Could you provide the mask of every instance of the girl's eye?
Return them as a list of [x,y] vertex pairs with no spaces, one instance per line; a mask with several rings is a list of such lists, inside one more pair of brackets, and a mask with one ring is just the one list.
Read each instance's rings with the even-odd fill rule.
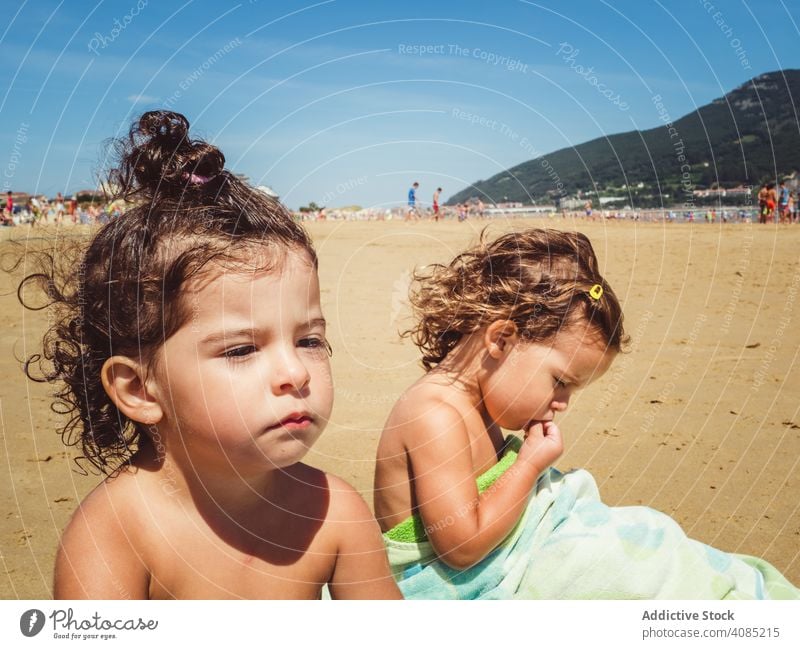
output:
[[307,337],[309,338],[304,338],[298,341],[298,346],[305,349],[318,350],[325,350],[329,356],[332,355],[332,348],[326,339],[318,337]]
[[556,388],[565,388],[567,387],[567,383],[562,380],[563,379],[555,378],[554,376],[554,383]]
[[245,345],[237,347],[225,351],[223,355],[225,358],[232,359],[236,359],[245,357],[255,352],[256,351],[255,346],[251,345]]

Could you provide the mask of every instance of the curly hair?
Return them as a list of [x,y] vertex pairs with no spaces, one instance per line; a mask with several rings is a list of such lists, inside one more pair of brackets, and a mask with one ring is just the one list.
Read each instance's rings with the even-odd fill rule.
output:
[[542,229],[532,229],[521,232],[512,232],[487,243],[484,231],[477,246],[457,256],[447,265],[435,264],[415,273],[410,299],[418,324],[404,333],[421,349],[424,369],[430,370],[442,361],[463,337],[497,320],[513,321],[521,337],[528,342],[545,342],[553,339],[559,331],[580,321],[586,322],[601,335],[607,347],[619,351],[626,342],[621,306],[613,291],[599,272],[597,260],[589,239],[581,233]]
[[[224,169],[225,157],[215,146],[188,137],[189,123],[182,114],[151,110],[134,122],[126,138],[113,142],[120,161],[109,173],[110,198],[135,202],[131,209],[100,228],[76,254],[75,248],[42,250],[27,254],[25,266],[33,262],[37,271],[26,276],[18,288],[18,298],[28,309],[52,308],[55,319],[43,339],[43,352],[28,357],[24,370],[30,379],[57,384],[53,410],[69,417],[61,432],[65,444],[80,446],[84,458],[103,474],[112,475],[129,463],[135,450],[152,443],[144,426],[127,418],[110,399],[101,383],[101,368],[111,355],[127,355],[149,366],[156,350],[190,318],[190,307],[180,298],[187,281],[211,270],[209,266],[251,270],[278,268],[289,249],[302,251],[316,267],[316,255],[308,235],[281,204]],[[41,289],[47,298],[46,306],[28,304],[28,287]]]

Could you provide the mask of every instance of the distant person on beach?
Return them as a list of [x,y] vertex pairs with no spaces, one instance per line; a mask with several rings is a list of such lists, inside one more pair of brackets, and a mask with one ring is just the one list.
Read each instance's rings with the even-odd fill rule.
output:
[[3,225],[13,225],[13,211],[14,207],[13,196],[12,191],[8,190],[7,193],[6,199],[3,212]]
[[102,212],[101,208],[93,202],[89,205],[88,211],[89,219],[91,223],[98,223]]
[[224,599],[318,599],[326,583],[333,598],[360,599],[397,598],[377,524],[360,495],[344,481],[300,462],[328,423],[333,397],[325,319],[321,309],[316,253],[306,232],[293,221],[287,209],[224,168],[225,157],[216,147],[189,136],[188,121],[177,113],[154,111],[143,114],[120,143],[120,165],[110,173],[108,186],[135,206],[97,231],[78,258],[58,250],[40,254],[41,271],[23,279],[19,295],[38,285],[50,299],[59,317],[44,339],[44,356],[32,355],[25,367],[30,377],[55,383],[58,411],[68,415],[62,438],[79,446],[85,460],[109,477],[80,504],[63,534],[56,558],[54,594],[56,599]]
[[441,186],[437,188],[433,195],[432,205],[433,211],[433,219],[436,221],[439,221],[440,211],[439,201],[442,190]]
[[781,181],[779,185],[778,196],[778,216],[781,223],[785,223],[789,214],[789,209],[790,193],[789,189],[785,186],[785,182]]
[[41,221],[47,221],[47,206],[42,204],[36,196],[33,196],[30,201],[30,207],[33,218],[32,225],[37,225]]
[[62,223],[65,210],[64,204],[64,200],[61,192],[58,192],[55,201],[55,221],[57,225]]
[[73,224],[78,223],[78,202],[76,197],[72,196],[68,201],[67,208],[68,214]]
[[767,186],[767,196],[766,200],[767,214],[767,222],[772,223],[775,219],[775,214],[778,198],[774,183],[769,183]]
[[416,192],[419,187],[419,183],[415,181],[408,191],[407,204],[406,220],[416,220],[418,216],[416,204]]
[[[555,418],[566,410],[573,394],[604,375],[627,342],[621,306],[601,272],[589,239],[580,233],[533,229],[486,240],[445,264],[433,264],[416,276],[410,299],[417,321],[408,334],[419,348],[426,373],[402,395],[388,417],[377,449],[374,508],[382,529],[392,569],[406,599],[578,598],[683,599],[799,598],[800,592],[764,560],[721,552],[687,537],[672,518],[645,507],[610,508],[601,502],[595,480],[584,470],[562,473],[550,467],[563,453],[563,439]],[[504,435],[502,430],[522,432],[522,438]]]

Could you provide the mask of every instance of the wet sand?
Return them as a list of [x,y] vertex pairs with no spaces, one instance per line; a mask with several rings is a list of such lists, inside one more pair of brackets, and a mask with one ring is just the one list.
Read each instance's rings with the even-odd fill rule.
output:
[[[584,231],[593,241],[602,270],[623,303],[631,344],[605,377],[576,396],[560,421],[567,451],[555,465],[562,470],[583,466],[593,473],[607,504],[649,505],[675,517],[689,535],[724,550],[762,556],[800,585],[800,300],[800,228],[749,224],[670,224],[528,219],[491,222],[491,232],[546,226]],[[393,402],[421,373],[414,346],[397,335],[409,322],[405,297],[413,267],[447,260],[475,240],[487,221],[461,223],[333,222],[308,224],[319,253],[323,305],[329,328],[337,395],[332,421],[306,460],[351,481],[370,503],[374,453],[382,424]],[[0,273],[0,341],[2,464],[0,538],[4,574],[0,580],[0,598],[48,598],[51,593],[52,569],[58,536],[79,501],[100,479],[75,472],[74,449],[64,447],[56,431],[61,418],[49,409],[48,387],[27,381],[17,360],[34,353],[47,323],[47,313],[24,311],[16,299],[16,279]],[[3,228],[0,239],[25,237],[25,228]],[[68,227],[70,236],[86,231]]]

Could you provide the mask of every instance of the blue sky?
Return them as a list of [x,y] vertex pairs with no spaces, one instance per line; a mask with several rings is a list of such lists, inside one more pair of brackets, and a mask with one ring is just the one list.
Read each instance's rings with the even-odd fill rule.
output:
[[418,180],[423,202],[440,185],[446,196],[529,158],[607,134],[661,124],[653,96],[658,94],[670,115],[676,119],[763,72],[800,67],[800,2],[796,0],[621,0],[452,2],[258,1],[238,2],[129,0],[90,2],[5,0],[0,40],[0,164],[4,189],[51,194],[95,187],[104,165],[104,141],[125,132],[136,114],[165,105],[188,116],[195,134],[213,141],[225,152],[229,168],[273,187],[292,208],[312,201],[333,205],[392,206],[404,202],[409,183]]

